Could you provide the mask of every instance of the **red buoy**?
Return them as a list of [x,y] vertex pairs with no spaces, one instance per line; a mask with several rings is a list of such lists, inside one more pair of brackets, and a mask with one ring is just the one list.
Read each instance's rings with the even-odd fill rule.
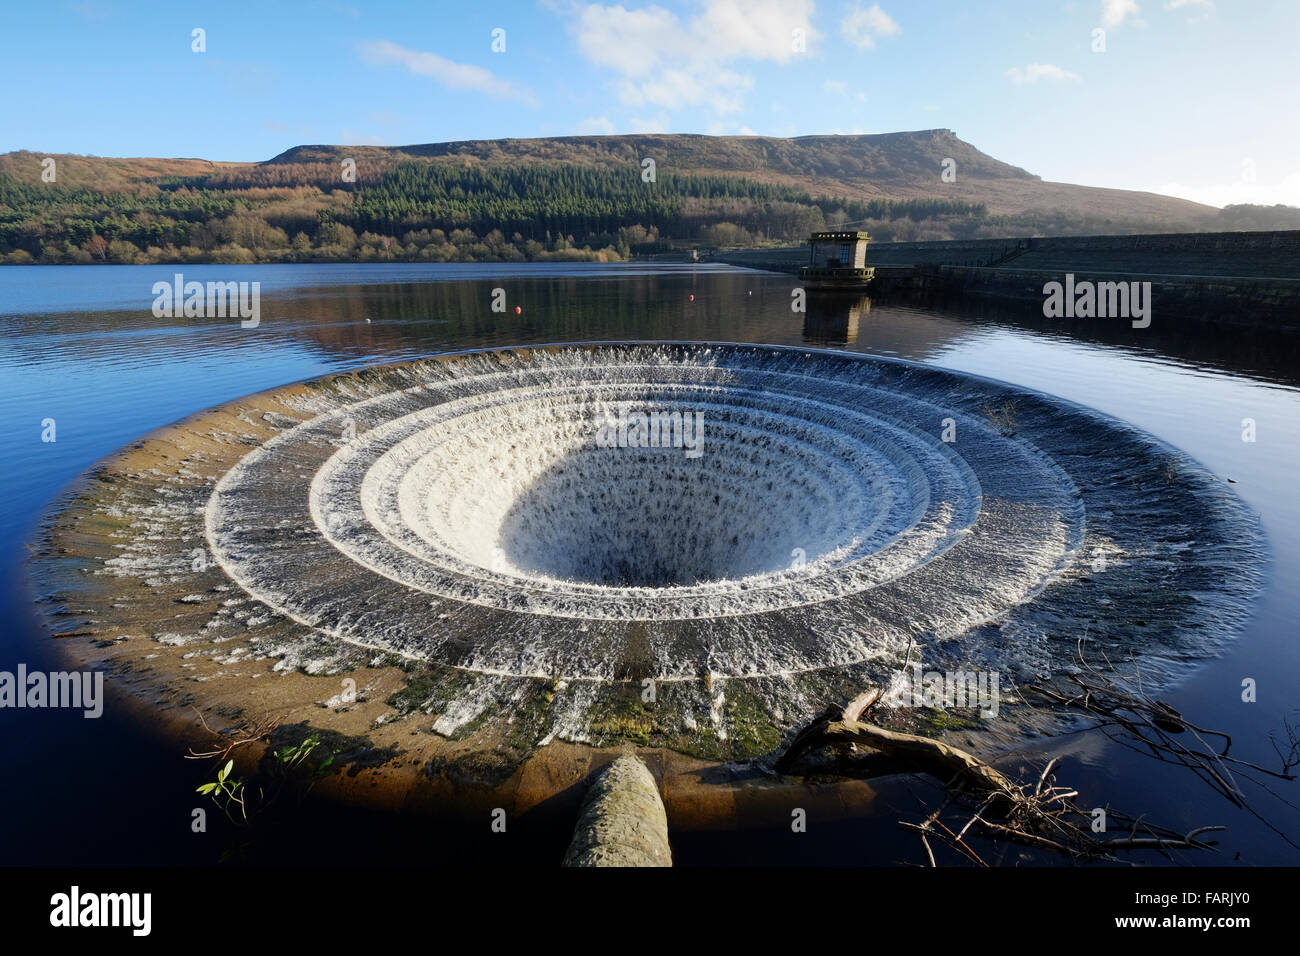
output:
[[516,305],[515,310],[516,314],[521,314],[522,308]]

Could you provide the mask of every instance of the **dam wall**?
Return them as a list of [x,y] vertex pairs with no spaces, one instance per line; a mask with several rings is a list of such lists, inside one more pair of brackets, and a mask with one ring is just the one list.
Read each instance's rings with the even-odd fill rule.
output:
[[[866,252],[866,266],[902,266],[939,265],[969,267],[1011,267],[1034,271],[1066,272],[1082,270],[1192,276],[1221,276],[1300,279],[1300,230],[1260,232],[1236,232],[962,240],[921,242],[871,243]],[[809,260],[807,244],[778,249],[743,250],[718,254],[715,258],[736,265],[794,273]]]
[[[1045,284],[1073,274],[1076,280],[1151,282],[1155,304],[1166,315],[1239,325],[1269,324],[1280,329],[1300,329],[1300,230],[1284,231],[993,239],[871,244],[867,250],[865,263],[878,271],[868,293],[874,296],[924,297],[928,302],[958,304],[964,299],[1016,303],[1043,302]],[[724,262],[747,267],[795,274],[807,260],[807,246],[737,252],[717,256]]]

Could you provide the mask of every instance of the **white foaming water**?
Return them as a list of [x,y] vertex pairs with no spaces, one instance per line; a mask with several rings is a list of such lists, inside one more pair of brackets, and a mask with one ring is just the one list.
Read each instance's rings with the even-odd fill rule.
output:
[[[790,349],[646,344],[478,353],[395,367],[315,393],[328,409],[252,451],[222,478],[207,510],[208,541],[228,574],[254,595],[292,618],[352,643],[493,674],[608,680],[635,659],[639,670],[663,680],[791,674],[876,659],[912,642],[969,640],[968,652],[1033,669],[1060,659],[1033,624],[1035,603],[1053,623],[1081,609],[1083,597],[1060,585],[1084,544],[1104,544],[1121,564],[1143,515],[1181,515],[1192,539],[1203,541],[1233,514],[1191,516],[1203,488],[1171,485],[1137,495],[1120,480],[1138,468],[1153,470],[1176,454],[1118,423],[1040,395],[909,363]],[[698,458],[679,447],[605,447],[596,440],[601,424],[626,412],[698,414],[705,430]],[[1009,619],[1027,639],[995,647],[977,636],[981,625]],[[1104,512],[1089,526],[1083,488],[1108,489]],[[1212,558],[1183,556],[1190,570],[1211,573]],[[1132,557],[1125,581],[1140,580],[1144,572]],[[1053,601],[1039,598],[1055,582]]]

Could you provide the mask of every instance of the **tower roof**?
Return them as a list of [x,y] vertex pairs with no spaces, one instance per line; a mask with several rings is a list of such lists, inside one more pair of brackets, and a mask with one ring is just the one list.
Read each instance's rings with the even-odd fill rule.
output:
[[811,234],[810,241],[814,242],[831,241],[853,241],[858,240],[869,241],[870,237],[866,232],[856,231],[830,231],[826,232],[815,232]]

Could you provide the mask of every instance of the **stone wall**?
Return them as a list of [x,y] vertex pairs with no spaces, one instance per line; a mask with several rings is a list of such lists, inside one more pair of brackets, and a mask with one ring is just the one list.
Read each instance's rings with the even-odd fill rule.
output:
[[[1238,232],[967,240],[937,242],[873,243],[867,247],[866,265],[896,265],[1002,266],[1038,271],[1075,272],[1087,271],[1200,276],[1234,276],[1300,279],[1300,230],[1268,232]],[[793,273],[809,259],[807,245],[774,250],[752,250],[721,254],[716,258],[739,265]]]

